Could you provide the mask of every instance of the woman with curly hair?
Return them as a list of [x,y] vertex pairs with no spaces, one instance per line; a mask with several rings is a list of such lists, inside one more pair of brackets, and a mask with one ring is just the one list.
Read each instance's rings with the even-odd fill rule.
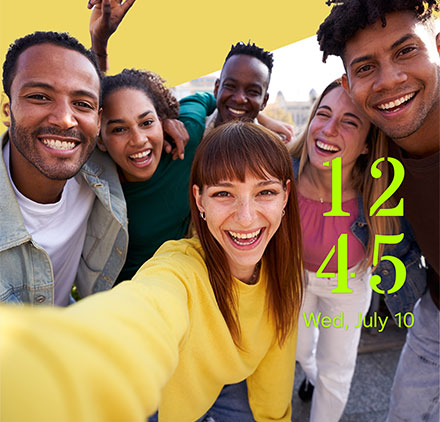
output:
[[[125,68],[121,73],[103,78],[102,93],[103,109],[101,130],[97,145],[101,150],[107,151],[117,165],[120,179],[127,204],[129,239],[127,258],[117,282],[131,279],[140,266],[154,254],[158,247],[168,240],[182,238],[187,234],[190,218],[188,191],[189,175],[195,151],[203,135],[206,116],[215,109],[215,102],[212,96],[202,93],[181,100],[179,115],[179,103],[164,85],[162,79],[155,73]],[[184,123],[189,135],[189,141],[186,147],[184,159],[174,160],[172,156],[163,152],[164,135],[163,122],[168,119],[178,119]]]

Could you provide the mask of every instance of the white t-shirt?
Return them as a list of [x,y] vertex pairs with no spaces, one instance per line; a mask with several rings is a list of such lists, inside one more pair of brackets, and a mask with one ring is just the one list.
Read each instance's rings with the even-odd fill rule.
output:
[[3,156],[11,183],[23,216],[26,229],[32,237],[34,242],[40,245],[47,253],[51,260],[55,284],[54,289],[54,304],[60,306],[65,306],[69,305],[70,292],[77,273],[80,259],[83,248],[88,219],[95,199],[95,195],[86,182],[79,174],[72,178],[67,180],[59,202],[48,204],[41,204],[33,201],[21,194],[13,183],[10,172],[10,146],[9,141],[3,149]]

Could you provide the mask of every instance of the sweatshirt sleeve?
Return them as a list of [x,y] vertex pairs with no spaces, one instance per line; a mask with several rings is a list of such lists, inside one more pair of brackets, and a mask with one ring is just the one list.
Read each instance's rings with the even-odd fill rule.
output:
[[190,141],[189,142],[196,146],[199,144],[204,134],[206,117],[210,115],[216,108],[216,99],[211,93],[205,92],[201,92],[188,96],[180,100],[180,108],[179,119],[184,123],[190,137]]
[[177,273],[159,265],[138,274],[133,281],[125,282],[108,292],[95,294],[66,309],[17,307],[9,306],[0,306],[0,377],[1,383],[0,420],[9,421],[59,422],[70,421],[74,422],[145,421],[147,416],[155,412],[159,404],[162,389],[174,371],[178,362],[179,344],[184,338],[188,328],[187,292]]
[[296,327],[288,337],[282,347],[280,348],[276,340],[271,347],[257,369],[247,380],[249,403],[256,422],[262,422],[277,421],[290,422],[292,413],[291,404],[294,379],[296,350],[297,329]]

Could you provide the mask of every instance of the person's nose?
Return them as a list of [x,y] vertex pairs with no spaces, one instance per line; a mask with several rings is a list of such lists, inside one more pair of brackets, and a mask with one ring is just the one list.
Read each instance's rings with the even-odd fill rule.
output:
[[255,219],[256,212],[256,208],[254,202],[249,198],[238,198],[237,202],[235,214],[235,220],[242,228],[250,227],[253,223]]
[[322,130],[323,134],[328,137],[333,137],[337,136],[338,132],[338,123],[335,118],[330,118],[325,124],[325,125]]
[[135,147],[139,147],[143,146],[147,143],[148,139],[147,135],[139,128],[134,128],[131,132],[130,140],[130,144]]
[[378,69],[376,73],[376,78],[373,85],[373,89],[377,92],[387,90],[392,90],[401,84],[407,82],[407,75],[401,68],[401,67],[394,63],[386,63],[381,65]]
[[63,101],[59,101],[53,105],[47,120],[49,124],[57,127],[61,129],[68,129],[77,126],[78,122],[76,117],[75,112],[68,100]]
[[238,104],[245,104],[248,100],[246,94],[244,90],[240,88],[236,89],[233,96],[233,100]]

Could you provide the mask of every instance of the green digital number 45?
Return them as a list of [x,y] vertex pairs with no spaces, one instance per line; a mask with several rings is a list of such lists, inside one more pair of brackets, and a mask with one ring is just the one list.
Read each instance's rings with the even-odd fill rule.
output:
[[[381,205],[395,193],[404,179],[404,166],[397,160],[388,156],[388,160],[393,167],[394,175],[392,183],[375,202],[370,209],[370,216],[375,214],[378,216],[403,216],[403,199],[401,199],[396,207],[379,209]],[[345,233],[339,236],[337,244],[338,280],[338,285],[331,293],[349,293],[353,291],[348,286],[348,235]],[[332,207],[330,211],[322,214],[325,216],[349,216],[350,214],[342,210],[342,161],[341,157],[337,157],[332,162]],[[380,258],[380,261],[389,261],[394,265],[396,277],[394,285],[387,293],[390,294],[399,290],[403,285],[406,279],[406,268],[402,261],[393,256],[385,255]],[[404,234],[402,233],[398,235],[376,235],[374,244],[373,255],[373,265],[376,266],[379,262],[379,254],[380,244],[397,244],[403,240]],[[325,268],[330,260],[336,252],[336,245],[333,246],[316,273],[316,277],[329,278],[335,277],[335,273],[325,272]],[[377,287],[381,280],[381,276],[376,274],[371,277],[370,282],[372,289],[378,293],[383,293],[385,292]],[[371,167],[371,175],[375,178],[380,178],[382,173],[377,167],[379,163],[386,159],[380,158],[375,161]],[[323,166],[330,166],[330,162],[324,162]],[[355,278],[355,273],[351,272],[350,277]]]

